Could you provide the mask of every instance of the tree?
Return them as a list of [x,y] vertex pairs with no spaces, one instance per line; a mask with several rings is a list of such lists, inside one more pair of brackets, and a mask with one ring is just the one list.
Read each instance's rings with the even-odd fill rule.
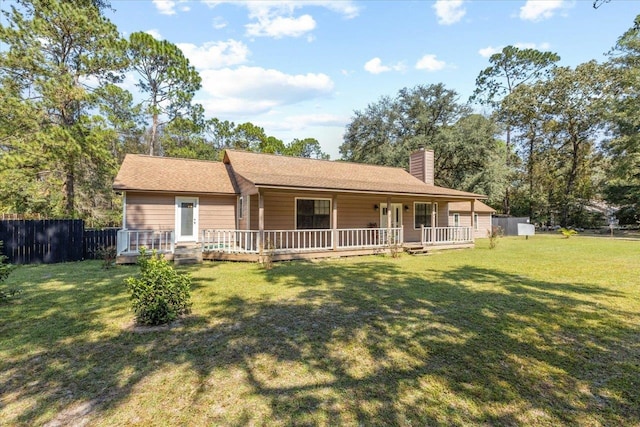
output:
[[49,214],[75,217],[80,210],[77,201],[80,195],[83,199],[82,204],[87,203],[92,195],[86,193],[87,187],[77,186],[99,166],[110,163],[111,159],[100,134],[94,134],[95,122],[91,117],[97,102],[93,90],[105,81],[118,81],[120,71],[127,65],[123,58],[123,45],[115,26],[102,15],[99,6],[105,7],[106,2],[83,0],[58,1],[54,0],[19,0],[3,13],[8,23],[0,27],[0,42],[7,47],[0,52],[0,65],[1,99],[9,103],[14,112],[9,115],[16,123],[3,130],[5,148],[0,155],[1,179],[23,179],[21,186],[27,190],[9,194],[14,209],[21,210],[37,207],[22,205],[29,195],[41,198]]
[[635,18],[633,26],[624,33],[617,41],[616,45],[609,54],[609,64],[613,83],[609,107],[609,117],[611,138],[608,142],[607,151],[611,159],[612,166],[608,175],[608,184],[606,188],[606,197],[609,202],[620,208],[617,215],[622,223],[640,223],[640,117],[638,113],[640,109],[640,14]]
[[[195,92],[201,88],[201,79],[194,67],[190,65],[188,60],[177,46],[165,40],[157,40],[148,33],[138,32],[131,34],[129,39],[128,54],[133,69],[140,76],[137,85],[143,93],[147,95],[145,112],[151,116],[152,120],[149,142],[149,154],[154,155],[161,149],[157,146],[158,132],[160,126],[173,120],[188,111]],[[161,122],[163,116],[165,121]]]
[[[550,52],[543,52],[533,49],[522,49],[512,46],[506,46],[502,51],[491,56],[489,60],[491,65],[480,72],[476,80],[476,88],[470,101],[477,101],[496,110],[500,109],[502,99],[515,90],[518,86],[536,81],[555,63],[561,59],[557,54]],[[506,141],[506,150],[505,165],[510,168],[512,161],[511,120],[508,115],[502,114],[505,123]],[[510,214],[510,207],[509,186],[505,190],[503,205],[503,210],[506,214]]]
[[504,144],[494,138],[497,131],[496,125],[492,120],[472,113],[467,105],[459,103],[457,93],[439,84],[401,89],[395,98],[384,97],[377,103],[369,105],[365,111],[356,111],[352,120],[348,125],[340,150],[343,160],[408,168],[409,154],[421,147],[433,149],[435,156],[435,180],[437,185],[485,193],[494,201],[496,194],[504,188],[505,167],[498,162],[504,154]]
[[[593,61],[575,67],[555,67],[548,80],[539,81],[529,86],[522,86],[506,97],[503,103],[503,113],[508,114],[514,128],[520,131],[518,140],[527,166],[521,175],[528,177],[529,190],[528,201],[532,219],[551,220],[551,216],[557,212],[562,226],[576,225],[577,217],[586,204],[598,196],[601,158],[599,146],[604,126],[605,95],[608,90],[608,79],[605,67]],[[546,216],[542,211],[546,209]]]
[[310,138],[298,139],[296,138],[285,147],[284,153],[290,156],[310,158],[321,159],[329,159],[329,155],[323,152],[319,142],[314,138]]

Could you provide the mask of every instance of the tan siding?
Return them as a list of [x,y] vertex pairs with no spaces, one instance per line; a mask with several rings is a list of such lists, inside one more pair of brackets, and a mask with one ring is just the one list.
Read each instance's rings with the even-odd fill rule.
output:
[[491,214],[485,213],[478,213],[478,229],[474,231],[475,238],[486,238],[491,229]]
[[[491,214],[487,213],[478,213],[478,222],[477,231],[474,226],[474,238],[485,238],[491,229]],[[448,226],[454,226],[454,221],[453,214],[457,212],[460,216],[460,226],[471,226],[471,212],[462,212],[450,211],[448,217],[449,221]]]
[[236,229],[236,196],[199,196],[199,226],[200,230],[207,229]]
[[240,194],[257,194],[257,189],[253,183],[241,176],[237,174],[234,175],[237,184],[239,188]]
[[434,185],[434,152],[431,150],[421,150],[415,152],[410,155],[410,174],[419,179],[423,182],[429,185]]
[[259,221],[259,199],[258,195],[252,195],[250,202],[250,229],[254,230],[258,230],[259,226],[258,227]]
[[448,209],[448,203],[446,202],[439,202],[438,205],[438,221],[437,226],[440,227],[444,227],[449,226]]
[[[139,193],[127,192],[126,227],[131,229],[175,230],[175,194]],[[179,197],[199,197],[199,230],[210,228],[227,228],[232,229],[236,228],[235,219],[235,204],[236,196],[210,196],[183,195]]]
[[141,193],[128,191],[126,198],[126,229],[141,229],[172,230],[175,226],[175,197],[171,194]]
[[424,151],[419,151],[411,154],[410,159],[410,174],[419,179],[423,182],[425,181],[424,158]]

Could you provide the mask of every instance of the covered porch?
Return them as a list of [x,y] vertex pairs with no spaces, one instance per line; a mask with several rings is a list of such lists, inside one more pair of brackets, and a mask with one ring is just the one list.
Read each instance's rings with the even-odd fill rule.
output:
[[[260,261],[266,257],[270,257],[274,260],[283,260],[363,255],[389,252],[414,251],[421,248],[423,251],[473,247],[472,227],[422,227],[420,231],[421,241],[404,241],[404,227],[378,228],[324,229],[286,230],[265,230],[209,229],[202,230],[199,241],[191,245],[192,249],[200,253],[200,259],[215,260]],[[118,253],[119,263],[134,262],[142,247],[164,254],[166,258],[172,259],[177,250],[184,250],[184,246],[173,241],[174,230],[120,230],[118,234]]]

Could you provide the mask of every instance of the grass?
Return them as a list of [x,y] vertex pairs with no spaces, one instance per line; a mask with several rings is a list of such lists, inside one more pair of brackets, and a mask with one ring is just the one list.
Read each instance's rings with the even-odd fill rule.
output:
[[576,236],[566,240],[557,235],[500,239],[497,249],[489,250],[487,241],[479,241],[476,249],[394,259],[380,256],[313,262],[278,263],[268,272],[256,265],[237,263],[209,263],[184,269],[194,275],[193,314],[170,327],[151,329],[134,328],[123,279],[137,271],[132,265],[102,271],[99,261],[18,268],[8,282],[24,291],[9,304],[0,306],[0,425],[390,425],[640,425],[640,242]]

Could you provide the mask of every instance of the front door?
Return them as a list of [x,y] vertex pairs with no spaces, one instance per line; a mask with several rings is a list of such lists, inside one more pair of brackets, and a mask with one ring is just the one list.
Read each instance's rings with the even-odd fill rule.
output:
[[176,242],[197,241],[199,227],[198,224],[198,197],[176,197],[176,222],[175,226],[176,230]]
[[[402,227],[402,210],[403,206],[402,204],[392,203],[391,206],[391,228],[398,228]],[[383,229],[387,227],[387,218],[388,212],[386,203],[381,203],[381,216],[380,225]]]

